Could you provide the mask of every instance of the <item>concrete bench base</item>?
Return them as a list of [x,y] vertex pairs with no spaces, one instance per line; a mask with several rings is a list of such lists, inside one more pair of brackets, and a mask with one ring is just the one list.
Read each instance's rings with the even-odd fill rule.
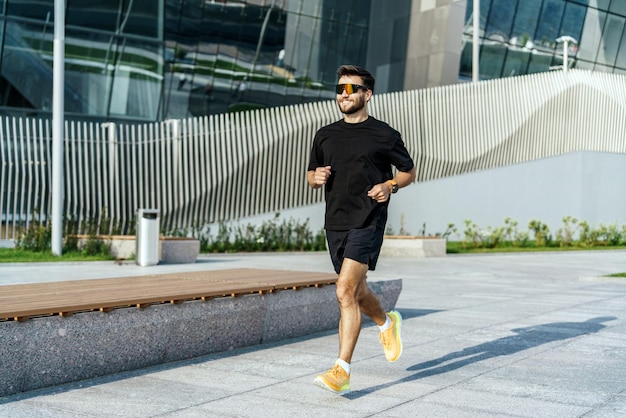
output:
[[[273,293],[218,298],[207,301],[191,301],[178,304],[158,304],[144,309],[136,308],[117,309],[108,313],[94,312],[77,313],[69,317],[54,316],[37,318],[22,322],[0,322],[3,366],[0,370],[0,396],[8,395],[156,365],[249,346],[303,336],[318,332],[338,329],[339,314],[334,285],[311,287],[296,290],[285,290]],[[393,309],[401,291],[402,279],[368,283],[380,299],[386,311]]]
[[161,238],[160,242],[161,246],[161,252],[160,263],[172,264],[187,263],[195,263],[200,251],[200,241],[195,239],[179,238],[171,237],[173,238]]
[[446,255],[446,241],[444,238],[405,236],[385,236],[381,250],[381,256],[388,257],[411,257],[415,258],[438,257]]

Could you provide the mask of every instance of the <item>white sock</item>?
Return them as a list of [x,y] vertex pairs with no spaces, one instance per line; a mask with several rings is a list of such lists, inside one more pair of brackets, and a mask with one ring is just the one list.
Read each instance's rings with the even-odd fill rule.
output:
[[340,365],[346,372],[349,376],[350,372],[350,364],[341,359],[336,359],[338,360],[334,363]]
[[392,324],[390,317],[387,314],[386,317],[386,321],[383,325],[379,326],[378,326],[381,332],[383,332],[387,330]]

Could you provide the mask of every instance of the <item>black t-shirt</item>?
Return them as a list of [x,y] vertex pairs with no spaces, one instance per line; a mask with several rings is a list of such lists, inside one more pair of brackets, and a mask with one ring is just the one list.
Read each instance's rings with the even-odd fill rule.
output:
[[332,230],[347,230],[362,227],[380,217],[386,220],[388,201],[380,204],[366,194],[376,184],[384,182],[393,178],[392,166],[405,173],[413,168],[414,163],[403,142],[400,133],[385,123],[370,116],[363,122],[354,124],[346,123],[343,119],[322,128],[317,132],[313,142],[308,169],[310,171],[322,166],[331,166],[331,174],[325,187],[326,207],[325,228]]

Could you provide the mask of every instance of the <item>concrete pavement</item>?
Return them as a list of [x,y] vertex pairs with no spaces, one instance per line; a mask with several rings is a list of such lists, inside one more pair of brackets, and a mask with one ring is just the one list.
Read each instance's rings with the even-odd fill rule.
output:
[[[350,417],[626,417],[626,279],[607,278],[602,275],[626,271],[626,251],[592,251],[487,255],[451,255],[441,258],[416,259],[382,258],[376,272],[369,273],[372,280],[403,278],[403,289],[396,308],[404,315],[404,354],[395,364],[385,362],[375,326],[365,324],[352,363],[351,393],[341,397],[313,386],[314,377],[331,366],[337,354],[337,334],[330,332],[126,373],[0,398],[0,417],[226,417],[327,416]],[[141,267],[131,264],[118,265],[110,262],[47,264],[0,264],[0,285],[16,283],[141,275],[185,271],[247,267],[331,272],[330,262],[326,253],[290,253],[286,254],[217,255],[203,256],[196,264]]]

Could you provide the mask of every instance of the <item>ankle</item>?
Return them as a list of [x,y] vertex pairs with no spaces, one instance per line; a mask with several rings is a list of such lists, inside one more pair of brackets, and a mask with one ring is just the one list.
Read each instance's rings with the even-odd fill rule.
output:
[[390,317],[386,313],[385,318],[386,316],[386,320],[384,324],[378,326],[381,333],[387,330],[392,324]]
[[347,362],[341,359],[337,359],[335,363],[337,365],[338,365],[343,368],[345,372],[349,375],[350,375],[350,364]]

